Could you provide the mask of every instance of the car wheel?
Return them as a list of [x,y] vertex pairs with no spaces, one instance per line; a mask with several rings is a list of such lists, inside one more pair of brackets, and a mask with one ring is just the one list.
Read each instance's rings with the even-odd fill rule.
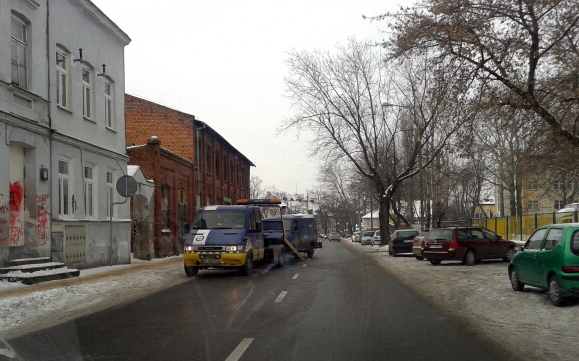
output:
[[560,285],[559,281],[557,277],[558,276],[552,276],[549,281],[549,289],[550,297],[552,304],[558,307],[562,305],[564,300],[561,294]]
[[424,258],[420,256],[415,256],[416,260],[422,261]]
[[315,248],[311,247],[307,249],[306,252],[308,258],[313,258],[314,254],[314,249]]
[[398,256],[398,252],[394,249],[392,251],[392,255],[393,257],[397,257]]
[[466,253],[463,263],[468,266],[472,266],[476,264],[476,256],[474,251],[470,250]]
[[518,274],[515,269],[514,266],[510,271],[509,276],[511,283],[511,285],[514,291],[521,291],[524,289],[524,285],[520,280]]
[[516,252],[514,249],[514,247],[512,247],[507,250],[505,257],[503,257],[503,260],[507,262],[511,262],[510,261],[513,257]]
[[187,276],[189,277],[197,275],[198,271],[198,267],[192,266],[190,266],[184,265],[184,269]]
[[433,265],[438,265],[442,262],[439,260],[431,260],[433,259],[429,260],[429,262]]
[[245,276],[249,276],[250,275],[253,268],[252,256],[253,258],[252,252],[248,252],[250,253],[247,253],[244,265],[240,267],[240,273]]

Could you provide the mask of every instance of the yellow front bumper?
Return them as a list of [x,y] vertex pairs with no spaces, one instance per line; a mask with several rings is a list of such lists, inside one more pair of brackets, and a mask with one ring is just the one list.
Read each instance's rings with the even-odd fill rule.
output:
[[[219,258],[217,263],[208,263],[203,261],[205,260],[201,258],[199,253],[186,253],[183,255],[184,259],[184,264],[187,266],[215,267],[236,267],[243,266],[245,262],[246,253],[226,253],[220,254],[220,258]],[[201,254],[204,256],[210,256],[214,254]]]

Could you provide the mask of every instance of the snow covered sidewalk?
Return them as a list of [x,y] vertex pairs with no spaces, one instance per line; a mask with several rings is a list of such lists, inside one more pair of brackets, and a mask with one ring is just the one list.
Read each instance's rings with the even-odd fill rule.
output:
[[387,248],[361,246],[356,243],[344,242],[348,247],[371,256],[388,272],[445,312],[467,322],[474,334],[482,334],[486,338],[522,355],[525,360],[579,360],[579,324],[577,320],[579,301],[573,301],[564,307],[557,308],[550,303],[548,294],[538,289],[526,287],[524,292],[514,292],[511,287],[507,272],[508,263],[497,260],[484,261],[472,267],[464,266],[459,262],[445,262],[435,267],[427,261],[417,261],[413,254],[405,254],[398,257],[388,256]]
[[50,326],[141,298],[147,295],[187,281],[182,265],[182,255],[168,258],[146,261],[134,260],[132,264],[81,270],[79,277],[47,282],[35,285],[27,286],[20,283],[0,282],[0,339],[7,339]]

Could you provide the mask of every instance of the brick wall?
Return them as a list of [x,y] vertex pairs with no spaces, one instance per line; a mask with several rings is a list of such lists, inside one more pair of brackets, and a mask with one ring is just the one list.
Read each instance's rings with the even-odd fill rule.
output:
[[156,136],[163,141],[163,147],[191,161],[195,161],[194,154],[195,154],[194,143],[195,138],[194,129],[194,116],[174,110],[169,108],[143,99],[126,94],[125,99],[126,146],[146,144],[147,140],[152,136]]

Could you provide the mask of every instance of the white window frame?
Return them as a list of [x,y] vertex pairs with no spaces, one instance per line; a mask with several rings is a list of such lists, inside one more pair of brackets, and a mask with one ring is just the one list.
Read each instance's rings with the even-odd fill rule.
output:
[[[98,203],[94,202],[99,198],[97,197],[98,191],[98,187],[96,181],[96,174],[98,174],[96,168],[93,164],[85,164],[83,170],[84,181],[85,203],[85,217],[90,218],[95,218],[98,214]],[[90,179],[87,175],[87,169],[90,169]]]
[[[28,89],[29,82],[28,69],[28,57],[29,51],[28,46],[28,24],[19,17],[12,14],[11,19],[11,83],[23,89]],[[18,37],[18,34],[14,34],[14,25],[15,21],[19,25],[23,26],[24,30],[21,38]],[[22,49],[24,59],[20,59],[22,58],[20,49]],[[20,79],[23,74],[24,79]],[[16,68],[16,77],[14,71]]]
[[[69,86],[68,67],[69,57],[67,53],[61,49],[57,49],[56,52],[56,101],[57,105],[63,108],[68,109],[69,99]],[[59,57],[63,57],[61,61],[58,61]]]
[[[111,204],[114,203],[115,199],[114,189],[115,175],[115,171],[110,169],[108,169],[106,173],[106,186],[107,194],[107,219],[111,219]],[[112,212],[112,216],[113,220],[115,217],[115,213],[113,208]]]
[[[563,209],[565,206],[564,201],[562,200],[554,200],[554,209],[557,210]],[[556,206],[559,205],[559,207]]]
[[[83,99],[83,117],[87,119],[92,120],[93,114],[92,107],[93,109],[92,88],[92,80],[93,76],[92,71],[89,67],[83,66],[81,76],[82,83]],[[85,73],[88,74],[88,81],[85,80]]]
[[555,180],[553,183],[553,189],[557,191],[559,191],[563,190],[564,184],[564,182],[563,181],[559,179],[560,180]]
[[539,202],[536,200],[529,200],[528,203],[528,211],[537,211],[539,208]]
[[[59,206],[58,213],[61,218],[67,218],[73,216],[71,189],[72,179],[71,163],[69,159],[64,159],[60,158],[58,161],[58,201]],[[66,165],[66,173],[61,172],[61,161]],[[66,197],[64,196],[66,189]]]
[[[113,83],[109,81],[104,81],[104,89],[103,93],[104,95],[104,106],[105,122],[105,126],[110,129],[114,129],[114,107],[113,96],[114,94]],[[108,87],[108,92],[106,91]]]

